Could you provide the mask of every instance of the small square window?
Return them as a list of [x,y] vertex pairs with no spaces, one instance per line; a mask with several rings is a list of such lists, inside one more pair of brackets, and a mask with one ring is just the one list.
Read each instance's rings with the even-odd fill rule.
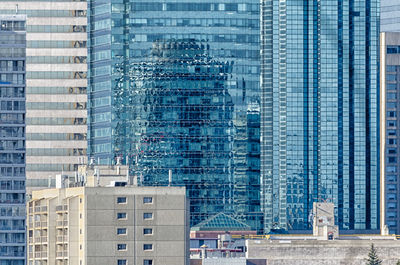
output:
[[146,220],[153,219],[153,213],[144,213],[143,216],[144,219]]
[[153,233],[153,229],[151,228],[144,228],[143,230],[143,234],[146,235],[152,235]]
[[153,250],[153,245],[151,244],[144,244],[143,246],[143,250],[147,250],[148,251]]
[[121,250],[126,250],[127,249],[127,245],[125,244],[118,244],[117,247],[118,250],[123,251]]
[[127,263],[128,265],[127,260],[118,260],[117,263],[117,265],[127,265]]
[[144,205],[145,204],[149,204],[153,203],[153,198],[151,197],[144,197],[143,200]]
[[127,219],[127,214],[124,212],[120,212],[122,213],[117,213],[117,219]]
[[127,229],[125,228],[117,228],[117,234],[120,235],[126,235],[127,233]]
[[117,203],[120,204],[122,204],[127,203],[127,198],[125,197],[118,197],[117,199]]
[[143,263],[143,265],[153,265],[153,260],[144,260]]

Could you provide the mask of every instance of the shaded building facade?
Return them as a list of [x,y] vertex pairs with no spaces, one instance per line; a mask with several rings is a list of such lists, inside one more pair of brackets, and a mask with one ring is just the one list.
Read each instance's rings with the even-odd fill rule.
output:
[[191,225],[197,223],[221,211],[236,212],[237,217],[252,223],[252,227],[260,229],[259,178],[259,1],[205,3],[201,1],[180,2],[170,1],[130,1],[124,5],[93,0],[90,4],[91,15],[89,40],[91,49],[90,59],[89,132],[89,156],[102,163],[110,164],[115,163],[117,157],[127,160],[144,185],[168,185],[168,171],[172,171],[172,185],[185,185],[191,201]]
[[5,265],[25,265],[25,77],[26,71],[25,67],[26,57],[26,17],[22,15],[0,15],[0,264]]
[[301,230],[310,229],[312,202],[329,201],[336,205],[335,214],[340,229],[361,230],[379,228],[379,181],[378,148],[379,144],[378,125],[378,94],[379,0],[353,1],[334,1],[330,0],[312,1],[281,1],[262,1],[262,34],[261,135],[261,166],[262,204],[266,232],[272,229]]
[[400,78],[398,76],[400,72],[400,33],[387,32],[381,34],[381,76],[380,80],[381,84],[380,90],[381,102],[381,155],[381,160],[382,194],[384,219],[390,233],[398,234],[400,230],[400,224],[399,211],[400,207],[398,198],[400,189],[399,185],[400,183],[398,179],[400,166],[399,161],[399,133],[398,129],[399,123],[399,82]]

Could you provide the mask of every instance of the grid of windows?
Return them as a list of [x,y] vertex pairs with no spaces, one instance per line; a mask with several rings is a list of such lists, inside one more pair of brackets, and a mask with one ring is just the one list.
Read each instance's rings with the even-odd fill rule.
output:
[[[0,128],[0,151],[0,231],[1,229],[0,239],[1,245],[0,250],[1,264],[25,265],[25,259],[25,159],[25,51],[26,43],[25,20],[25,16],[17,16],[12,19],[0,15],[0,119],[1,123]],[[9,48],[11,43],[14,48],[12,49],[22,51],[19,53],[13,53]]]
[[329,200],[338,206],[336,214],[336,222],[341,229],[378,229],[378,123],[378,78],[379,0],[354,1],[350,0],[269,1],[262,0],[262,7],[261,110],[261,157],[262,205],[264,212],[265,233],[272,229],[305,230],[311,229],[310,215],[313,201]]
[[[399,190],[399,183],[398,183],[396,174],[399,160],[397,140],[400,135],[396,132],[398,131],[397,125],[399,106],[399,100],[397,88],[400,80],[398,77],[400,74],[400,65],[390,64],[386,66],[386,140],[385,161],[386,203],[386,223],[391,234],[397,234],[400,230],[400,219],[398,218],[398,214],[400,207],[400,203],[397,199],[397,195]],[[396,62],[393,58],[397,58],[400,48],[400,33],[385,33],[384,37],[389,44],[387,45],[385,62]]]
[[[260,101],[259,86],[260,61],[259,0],[252,0],[230,3],[221,0],[213,1],[193,0],[179,3],[173,0],[161,1],[144,1],[128,0],[124,5],[116,1],[107,2],[89,1],[91,22],[89,35],[91,48],[89,67],[91,71],[89,78],[90,91],[89,155],[100,159],[100,163],[115,164],[115,157],[127,157],[136,174],[142,174],[143,185],[168,185],[168,171],[172,171],[172,185],[186,185],[190,199],[191,225],[196,224],[222,211],[232,214],[238,219],[250,223],[253,229],[261,230],[260,190],[260,136]],[[94,118],[108,113],[114,119],[98,123]],[[109,127],[100,134],[95,131]],[[132,40],[125,45],[127,39]]]

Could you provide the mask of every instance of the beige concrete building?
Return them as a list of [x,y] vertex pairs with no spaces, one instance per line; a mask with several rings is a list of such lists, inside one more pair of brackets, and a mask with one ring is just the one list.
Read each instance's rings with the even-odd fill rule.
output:
[[0,14],[27,14],[26,81],[26,162],[27,190],[28,194],[33,189],[47,187],[49,175],[54,177],[60,172],[68,173],[72,175],[80,161],[85,164],[87,145],[86,139],[87,131],[86,121],[87,87],[86,75],[87,71],[87,44],[87,20],[86,16],[87,8],[86,0],[69,0],[57,1],[53,0],[9,1],[0,0]]
[[125,187],[81,187],[33,191],[32,198],[27,207],[28,265],[132,265],[188,265],[189,241],[189,211],[184,188],[172,187],[140,187],[129,186]]

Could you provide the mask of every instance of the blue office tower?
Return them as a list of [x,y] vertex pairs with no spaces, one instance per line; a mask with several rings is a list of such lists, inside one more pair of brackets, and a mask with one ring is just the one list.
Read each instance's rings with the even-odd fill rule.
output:
[[335,212],[339,229],[358,230],[373,230],[379,228],[378,124],[378,95],[379,0],[318,0],[296,1],[262,0],[261,48],[262,52],[261,65],[262,70],[261,93],[261,203],[264,214],[265,233],[274,229],[297,230],[311,229],[312,202],[332,201],[336,206]]
[[170,172],[172,185],[186,186],[191,206],[191,226],[222,211],[248,223],[255,229],[261,230],[260,191],[260,81],[259,0],[237,1],[208,1],[136,0],[112,1],[98,0],[89,2],[90,17],[89,50],[90,55],[89,130],[89,156],[102,164],[114,164],[119,158],[128,163],[133,174],[137,176],[140,185],[168,185]]
[[25,265],[25,68],[26,32],[25,21],[26,19],[24,15],[2,15],[0,18],[0,264],[5,265]]

